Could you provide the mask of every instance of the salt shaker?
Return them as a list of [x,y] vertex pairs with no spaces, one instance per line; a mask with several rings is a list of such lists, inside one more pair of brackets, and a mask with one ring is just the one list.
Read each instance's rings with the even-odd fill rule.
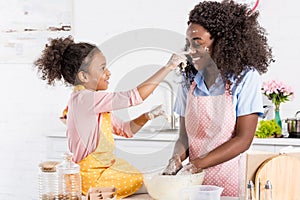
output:
[[254,185],[252,181],[253,180],[249,180],[248,184],[247,185],[247,198],[245,199],[250,200],[256,200],[254,192]]
[[47,161],[39,164],[40,169],[38,177],[39,187],[39,199],[42,200],[56,200],[58,196],[58,175],[56,169],[56,165],[60,163],[59,162],[53,161]]
[[57,166],[58,176],[58,183],[59,189],[58,200],[66,200],[64,199],[73,200],[81,200],[81,181],[80,170],[80,166],[72,161],[72,154],[68,153],[67,153],[65,154],[64,155],[64,160],[61,164]]
[[265,185],[264,196],[264,200],[273,200],[272,195],[272,186],[270,181],[268,180],[267,180]]

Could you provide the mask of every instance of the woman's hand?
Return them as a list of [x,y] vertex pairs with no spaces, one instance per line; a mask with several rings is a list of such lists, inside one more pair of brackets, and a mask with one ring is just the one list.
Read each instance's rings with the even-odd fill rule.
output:
[[182,168],[182,163],[179,155],[178,154],[174,155],[169,161],[169,164],[168,165],[164,170],[162,174],[163,175],[176,175],[178,171]]
[[175,70],[176,68],[180,66],[184,69],[186,67],[187,63],[186,57],[184,55],[172,54],[172,55],[170,59],[165,67],[171,70]]
[[182,167],[181,170],[178,171],[177,175],[185,175],[198,173],[202,171],[202,169],[198,169],[194,164],[190,163],[188,163],[188,164]]

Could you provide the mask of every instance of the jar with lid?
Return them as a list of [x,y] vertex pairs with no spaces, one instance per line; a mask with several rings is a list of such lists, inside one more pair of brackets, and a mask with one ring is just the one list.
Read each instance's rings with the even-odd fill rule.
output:
[[39,199],[42,200],[57,200],[58,196],[58,174],[56,168],[57,164],[59,164],[59,162],[53,161],[47,161],[39,164],[40,169],[38,177],[39,187]]
[[58,200],[81,200],[81,183],[80,170],[80,166],[72,161],[72,155],[71,153],[68,153],[64,154],[64,161],[60,164],[57,166],[58,176]]

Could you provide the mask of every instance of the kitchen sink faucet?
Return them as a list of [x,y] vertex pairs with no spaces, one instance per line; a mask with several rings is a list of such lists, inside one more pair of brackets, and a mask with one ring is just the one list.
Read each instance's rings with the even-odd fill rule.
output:
[[169,121],[170,125],[170,129],[173,130],[177,129],[176,124],[176,118],[173,110],[174,108],[174,89],[171,83],[166,80],[164,80],[160,83],[165,83],[169,88],[171,94],[169,95],[171,95],[170,98],[171,98],[170,103],[170,119]]

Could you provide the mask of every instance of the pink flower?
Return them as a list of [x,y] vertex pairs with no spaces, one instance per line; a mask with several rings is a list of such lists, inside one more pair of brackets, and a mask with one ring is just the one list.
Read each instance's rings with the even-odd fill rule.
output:
[[280,103],[283,103],[293,99],[294,97],[294,92],[292,88],[279,80],[273,80],[265,82],[264,82],[262,86],[262,90],[263,94],[267,96],[275,105],[276,109],[279,109]]

